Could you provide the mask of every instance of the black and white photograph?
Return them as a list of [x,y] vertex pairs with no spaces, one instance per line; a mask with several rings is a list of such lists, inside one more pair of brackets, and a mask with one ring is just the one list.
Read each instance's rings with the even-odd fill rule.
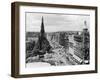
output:
[[25,43],[26,47],[25,60],[25,67],[27,68],[42,67],[55,66],[59,66],[84,65],[89,65],[90,63],[90,15],[86,14],[67,14],[51,13],[53,14],[47,13],[39,13],[29,12],[25,12]]

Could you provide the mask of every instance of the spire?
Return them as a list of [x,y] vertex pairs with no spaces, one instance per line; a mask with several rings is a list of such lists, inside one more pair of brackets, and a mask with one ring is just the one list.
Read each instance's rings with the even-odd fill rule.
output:
[[44,34],[45,32],[44,28],[44,24],[43,17],[42,18],[41,29],[41,34]]

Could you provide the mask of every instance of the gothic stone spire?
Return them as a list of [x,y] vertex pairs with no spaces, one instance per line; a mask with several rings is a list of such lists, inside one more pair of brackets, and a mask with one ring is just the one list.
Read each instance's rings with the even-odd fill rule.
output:
[[42,16],[42,18],[41,29],[40,34],[42,35],[40,36],[45,36],[44,24],[44,21]]

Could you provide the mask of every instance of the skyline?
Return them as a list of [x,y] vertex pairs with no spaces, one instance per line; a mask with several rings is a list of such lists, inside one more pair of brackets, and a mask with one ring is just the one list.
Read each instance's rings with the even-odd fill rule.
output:
[[[26,32],[39,32],[40,30],[42,18],[43,16],[44,22],[45,32],[52,32],[67,31],[82,31],[84,27],[85,28],[88,28],[89,30],[90,22],[89,24],[90,18],[90,16],[86,16],[85,14],[85,16],[81,15],[66,15],[68,14],[64,15],[54,14],[50,14],[36,13],[26,13]],[[85,26],[84,22],[85,24],[85,21],[87,26]]]

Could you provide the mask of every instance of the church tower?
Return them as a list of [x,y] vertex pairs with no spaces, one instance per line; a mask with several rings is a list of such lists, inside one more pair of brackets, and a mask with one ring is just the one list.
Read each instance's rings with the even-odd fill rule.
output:
[[43,17],[42,16],[41,28],[39,38],[39,46],[40,44],[39,49],[41,50],[42,49],[44,44],[43,43],[46,38],[45,34],[46,36],[45,32],[44,25]]
[[41,28],[40,33],[38,39],[38,40],[33,50],[33,54],[40,55],[46,54],[45,53],[50,51],[51,47],[49,42],[47,38],[46,39],[46,35],[44,25],[44,21],[42,16]]

